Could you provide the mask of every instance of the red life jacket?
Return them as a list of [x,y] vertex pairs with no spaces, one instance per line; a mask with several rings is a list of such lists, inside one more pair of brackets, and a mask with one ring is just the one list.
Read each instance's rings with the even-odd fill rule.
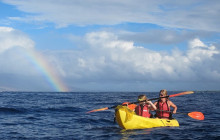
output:
[[148,109],[148,105],[143,105],[145,106],[139,105],[135,108],[135,113],[140,116],[146,117],[150,118],[151,114],[150,114]]
[[169,118],[170,116],[170,112],[163,112],[166,111],[170,111],[170,107],[168,105],[167,101],[163,103],[163,102],[159,100],[157,104],[157,109],[160,110],[164,110],[162,111],[157,111],[156,115],[158,116],[156,117],[163,118]]

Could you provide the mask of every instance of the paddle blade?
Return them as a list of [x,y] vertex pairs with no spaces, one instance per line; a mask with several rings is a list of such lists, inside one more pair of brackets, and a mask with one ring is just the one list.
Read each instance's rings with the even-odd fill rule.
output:
[[129,109],[134,110],[135,109],[137,105],[129,102],[125,102],[121,104],[124,106],[127,106]]
[[110,108],[106,107],[105,108],[97,109],[90,111],[86,112],[88,113],[100,111],[107,110]]
[[192,91],[185,91],[187,92],[182,92],[177,94],[169,95],[169,97],[173,97],[183,95],[195,93]]
[[189,115],[187,116],[191,116],[189,117],[199,120],[204,120],[204,114],[201,112],[191,112],[187,114]]

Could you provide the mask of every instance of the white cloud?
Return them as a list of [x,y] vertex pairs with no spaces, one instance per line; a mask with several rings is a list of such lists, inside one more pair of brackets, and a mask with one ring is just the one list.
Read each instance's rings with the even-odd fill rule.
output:
[[17,74],[22,75],[36,74],[36,70],[35,69],[31,63],[28,56],[27,55],[27,50],[34,49],[34,44],[35,44],[27,35],[20,31],[9,27],[0,27],[0,65],[1,67],[0,72],[3,73],[9,74],[11,73],[12,75]]
[[27,49],[35,47],[34,46],[34,42],[30,39],[23,33],[19,31],[9,27],[0,27],[0,53],[1,53],[11,48],[16,47],[22,47]]
[[[220,76],[219,57],[219,50],[213,45],[208,45],[197,38],[193,39],[189,44],[188,49],[186,52],[175,49],[171,52],[160,52],[147,49],[141,46],[137,46],[131,41],[126,41],[118,38],[117,34],[102,31],[104,32],[95,32],[87,33],[83,38],[77,38],[77,40],[83,42],[82,44],[88,46],[81,50],[70,50],[62,51],[58,50],[54,51],[50,50],[41,52],[44,56],[47,62],[57,71],[59,76],[63,78],[70,88],[91,89],[95,88],[94,85],[96,85],[97,89],[101,89],[100,85],[105,82],[112,86],[117,85],[118,89],[121,90],[126,89],[126,85],[134,85],[129,88],[135,89],[135,85],[143,88],[145,83],[149,83],[148,87],[153,83],[167,84],[169,82],[181,83],[185,82],[189,83],[194,82],[196,83],[206,81],[219,83]],[[2,27],[0,30],[1,34],[0,41],[6,45],[1,46],[0,63],[1,68],[0,73],[1,78],[0,83],[5,87],[9,87],[10,83],[9,78],[4,76],[6,73],[12,75],[17,82],[13,85],[17,85],[19,79],[30,86],[20,85],[27,89],[29,88],[36,89],[40,87],[47,89],[44,79],[40,76],[41,74],[25,55],[25,50],[34,47],[34,42],[24,34],[21,32],[12,28]],[[7,43],[7,40],[13,41],[13,44]],[[1,80],[7,81],[7,86],[6,84]],[[22,87],[14,87],[16,90]],[[113,87],[109,87],[109,89],[114,89]]]
[[161,30],[157,29],[150,29],[145,31],[139,32],[140,31],[136,32],[120,31],[117,30],[115,33],[119,35],[119,39],[126,40],[133,40],[137,43],[152,44],[156,44],[167,45],[172,46],[170,45],[181,43],[187,41],[185,40],[190,40],[193,38],[199,37],[203,38],[206,37],[206,38],[211,36],[212,35],[210,32],[202,31],[194,31],[180,30],[180,31],[173,29],[165,29]]
[[[112,82],[119,80],[124,81],[147,81],[151,82],[176,81],[199,81],[202,79],[207,79],[211,80],[213,78],[210,77],[211,73],[216,76],[220,73],[220,69],[217,67],[210,69],[210,65],[218,63],[214,56],[219,55],[219,50],[216,49],[215,46],[209,45],[211,46],[206,45],[200,40],[197,38],[193,40],[189,44],[188,49],[185,53],[179,50],[173,50],[172,53],[164,52],[158,52],[150,50],[140,46],[135,46],[133,42],[129,42],[119,39],[115,34],[107,32],[93,32],[87,34],[84,39],[87,41],[89,48],[80,52],[69,52],[68,54],[64,53],[61,55],[64,56],[65,54],[65,59],[72,60],[69,64],[65,62],[64,71],[66,71],[66,75],[72,76],[76,78],[81,78],[85,80],[90,80],[98,82],[101,80]],[[200,69],[202,64],[203,70],[201,71]],[[204,75],[201,78],[200,75]],[[209,75],[205,74],[209,73]]]
[[31,90],[33,91],[43,89],[49,89],[51,88],[48,83],[45,79],[44,76],[41,71],[37,68],[35,63],[36,63],[34,59],[30,57],[30,55],[28,51],[33,50],[34,52],[34,43],[27,35],[20,31],[9,27],[0,27],[0,68],[1,66],[0,73],[0,89],[5,90],[9,89],[14,90]]
[[124,51],[128,51],[133,49],[134,48],[133,43],[134,42],[131,42],[119,40],[118,39],[113,33],[105,32],[99,32],[97,35],[97,32],[93,32],[95,33],[90,33],[86,35],[86,39],[91,46],[94,47],[104,48],[115,49],[120,49]]
[[207,47],[204,43],[197,38],[195,39],[190,42],[190,46],[191,48],[202,47]]
[[134,1],[130,0],[125,1],[111,0],[92,0],[94,1],[87,0],[81,1],[79,0],[71,1],[55,0],[57,1],[45,0],[37,0],[39,1],[32,0],[28,1],[24,0],[3,0],[3,2],[14,5],[21,11],[27,12],[27,17],[10,17],[11,19],[18,20],[44,22],[51,22],[56,23],[58,27],[63,27],[74,24],[77,25],[91,25],[96,24],[100,25],[107,24],[107,25],[118,24],[126,22],[141,23],[151,23],[174,28],[182,28],[202,30],[213,31],[220,31],[219,28],[220,19],[218,17],[219,15],[220,5],[218,0],[206,1],[207,0],[199,1],[193,1],[189,0],[181,1],[173,2],[175,1],[167,1],[161,0],[157,1],[143,0],[138,0]]
[[216,50],[215,46],[208,46],[206,45],[201,41],[197,38],[193,40],[189,43],[190,50],[188,50],[188,57],[193,61],[199,61],[212,59],[212,56],[215,54],[219,54],[219,52],[220,51]]

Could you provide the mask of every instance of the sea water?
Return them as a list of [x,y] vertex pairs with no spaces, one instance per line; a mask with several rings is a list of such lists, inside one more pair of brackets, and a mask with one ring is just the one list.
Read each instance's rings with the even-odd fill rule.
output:
[[[114,109],[90,113],[85,113],[91,110],[100,108],[109,107],[120,104],[124,102],[134,102],[137,100],[137,96],[141,94],[146,94],[148,98],[154,98],[158,97],[158,92],[149,92],[145,93],[135,92],[60,92],[0,92],[0,133],[1,131],[0,139],[32,139],[30,140],[39,139],[51,139],[56,140],[63,139],[67,140],[72,139],[100,139],[107,140],[105,139],[133,140],[149,139],[158,140],[164,139],[183,140],[189,139],[204,140],[204,139],[215,140],[220,139],[220,121],[219,123],[220,115],[220,91],[195,91],[195,94],[184,95],[170,98],[178,107],[178,112],[187,112],[199,111],[205,114],[205,120],[202,121],[191,118],[185,114],[176,114],[172,115],[179,121],[180,127],[166,127],[137,130],[122,130],[114,121]],[[169,95],[178,93],[182,91],[170,91]]]

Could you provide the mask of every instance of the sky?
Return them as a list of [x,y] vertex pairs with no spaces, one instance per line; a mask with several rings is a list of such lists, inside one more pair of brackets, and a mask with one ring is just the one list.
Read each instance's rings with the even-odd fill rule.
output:
[[182,1],[164,0],[125,0],[55,0],[0,0],[0,91],[30,91],[85,92],[90,91],[95,92],[102,91],[111,92],[109,91],[141,92],[158,91],[162,89],[167,89],[168,91],[209,90],[220,90],[220,13],[220,0],[186,0]]

